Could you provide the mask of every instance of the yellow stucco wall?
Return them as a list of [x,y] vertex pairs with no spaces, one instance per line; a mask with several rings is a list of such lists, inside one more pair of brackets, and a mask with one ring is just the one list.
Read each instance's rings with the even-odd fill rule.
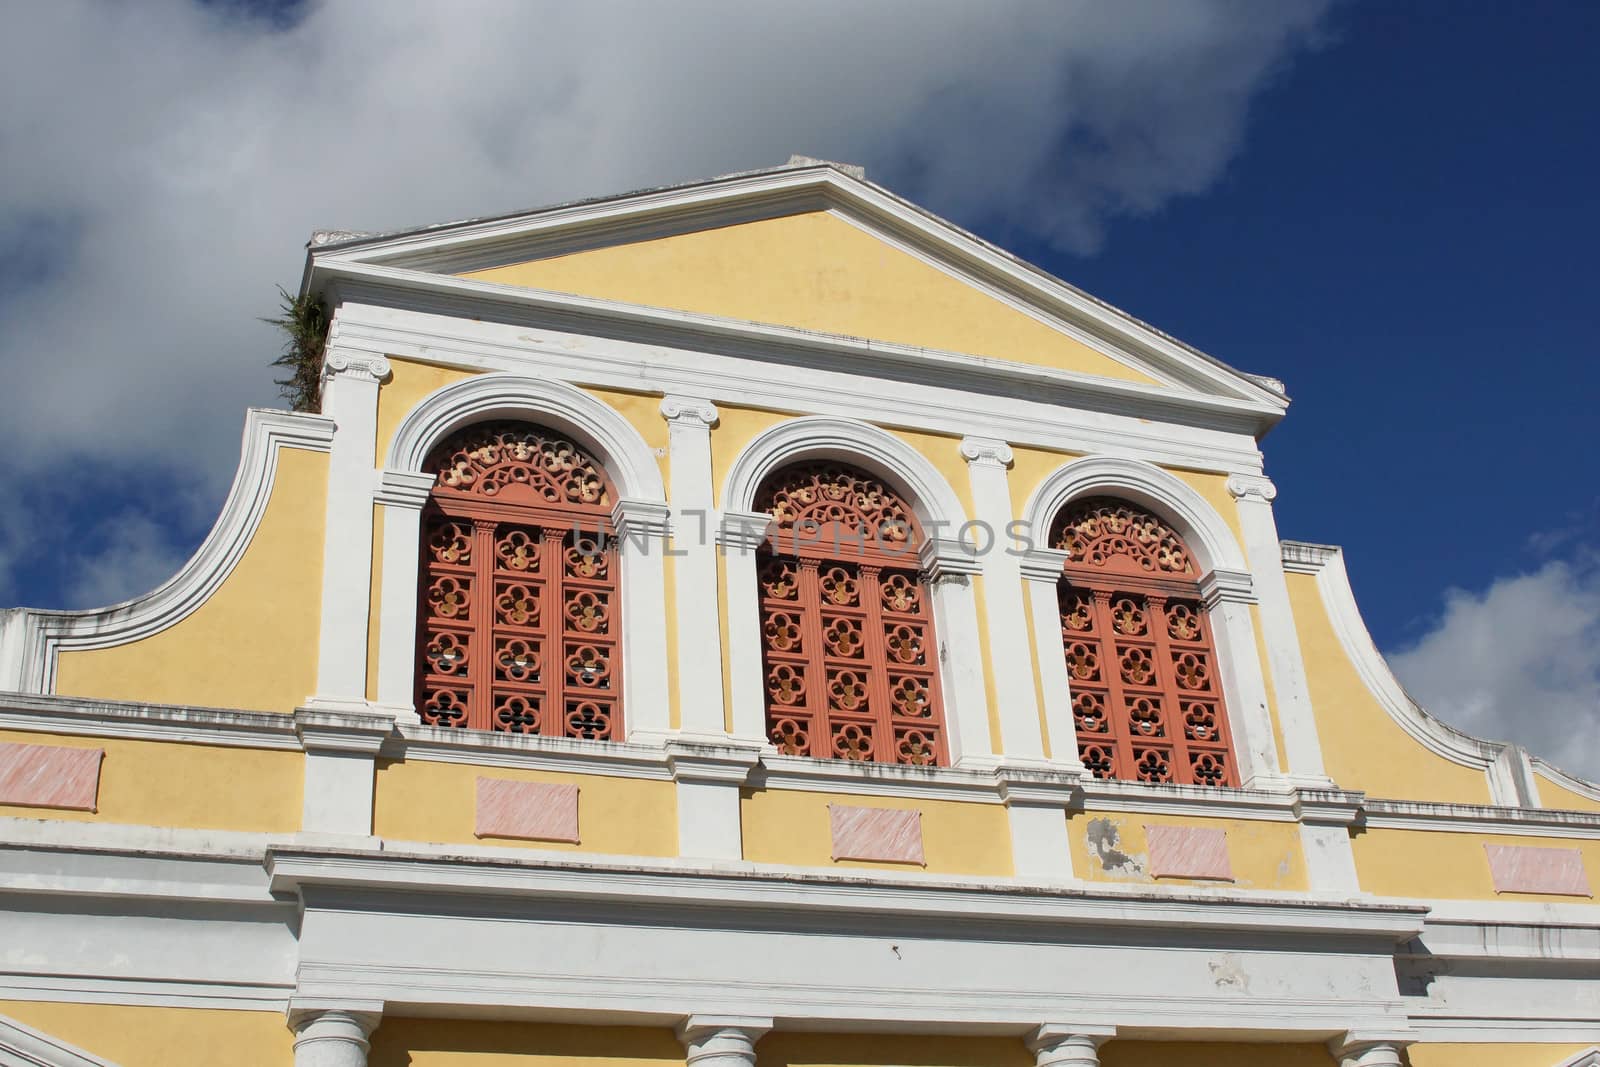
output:
[[[435,843],[476,844],[642,856],[677,856],[676,792],[673,782],[594,775],[525,771],[414,759],[402,761],[379,761],[376,777],[374,813],[374,835],[397,840]],[[479,776],[517,781],[575,784],[579,786],[579,844],[475,836],[476,780]]]
[[0,731],[0,742],[103,749],[96,813],[0,804],[0,816],[184,828],[269,832],[297,831],[301,825],[304,754],[290,750],[240,748],[167,742],[52,735],[19,731]]
[[[754,862],[791,865],[912,871],[924,869],[931,873],[1007,876],[1013,875],[1008,818],[999,804],[921,799],[906,799],[773,789],[743,791],[741,805],[743,858]],[[911,864],[833,859],[828,804],[920,811],[926,868]]]
[[569,293],[1002,359],[1134,382],[1155,383],[1153,379],[833,215],[818,211],[497,267],[464,275],[475,280]]
[[757,1067],[931,1067],[1033,1067],[1035,1060],[1019,1038],[910,1034],[826,1034],[779,1032],[766,1035],[757,1046]]
[[1325,608],[1314,575],[1289,573],[1287,583],[1327,772],[1341,788],[1365,791],[1374,798],[1451,802],[1484,805],[1492,802],[1484,773],[1443,759],[1412,739],[1383,709],[1346,656]]
[[254,1011],[69,1003],[0,1001],[0,1013],[82,1050],[125,1067],[283,1067],[293,1064],[292,1035],[281,1011]]
[[1537,786],[1542,807],[1547,808],[1594,812],[1600,811],[1600,800],[1595,800],[1566,788],[1542,775],[1537,775]]
[[685,1052],[672,1030],[666,1028],[579,1026],[531,1023],[398,1018],[385,1018],[373,1035],[368,1062],[370,1067],[557,1067],[581,1064],[604,1065],[608,1067],[671,1067],[685,1063]]
[[1591,888],[1600,887],[1600,842],[1550,838],[1369,828],[1352,836],[1352,846],[1362,890],[1379,895],[1422,898],[1546,902],[1574,904],[1592,903],[1592,897],[1518,893],[1495,893],[1484,844],[1557,849],[1576,849],[1581,853]]
[[[1190,817],[1079,811],[1068,820],[1074,873],[1088,881],[1208,885],[1224,885],[1263,890],[1300,891],[1309,887],[1297,824],[1237,819],[1203,819]],[[1148,873],[1147,825],[1176,825],[1225,830],[1234,882],[1223,882],[1166,877],[1154,879]]]
[[1488,1044],[1428,1043],[1410,1046],[1407,1052],[1412,1067],[1551,1067],[1587,1049],[1589,1045],[1565,1044]]
[[268,504],[251,542],[230,575],[205,603],[177,624],[143,639],[105,649],[62,652],[57,665],[55,692],[65,695],[289,713],[315,691],[318,649],[323,523],[327,486],[327,454],[283,447],[278,451],[276,475]]
[[1325,1046],[1313,1044],[1217,1043],[1130,1041],[1114,1040],[1101,1047],[1101,1067],[1172,1067],[1175,1063],[1187,1067],[1332,1067],[1336,1062]]
[[385,468],[389,448],[397,428],[421,400],[442,387],[475,376],[479,371],[447,367],[390,356],[391,377],[379,387],[374,460],[376,468]]

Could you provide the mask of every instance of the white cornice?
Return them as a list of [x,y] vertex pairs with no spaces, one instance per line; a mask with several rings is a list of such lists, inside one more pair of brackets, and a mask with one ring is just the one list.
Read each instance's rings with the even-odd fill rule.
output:
[[440,275],[597,247],[823,209],[879,231],[977,284],[1023,303],[1111,347],[1125,362],[1215,396],[1230,395],[1261,408],[1266,426],[1282,415],[1288,400],[1259,376],[1247,375],[1201,353],[875,185],[851,177],[829,166],[781,169],[702,182],[680,187],[310,249],[303,289],[320,291],[337,272],[358,266],[379,264]]
[[0,656],[0,688],[39,694],[52,689],[57,657],[60,651],[102,648],[138,640],[168,628],[198,609],[225,581],[244,554],[267,507],[274,484],[281,448],[329,452],[334,430],[334,420],[322,416],[252,408],[247,413],[241,457],[236,476],[217,521],[203,543],[179,572],[152,592],[110,607],[81,611],[16,610],[7,621]]
[[1600,812],[1595,813],[1521,807],[1483,806],[1376,799],[1367,799],[1363,807],[1362,823],[1369,829],[1396,829],[1493,834],[1590,840],[1600,840]]
[[17,693],[0,693],[0,728],[45,733],[221,745],[252,748],[301,749],[292,716],[284,714]]

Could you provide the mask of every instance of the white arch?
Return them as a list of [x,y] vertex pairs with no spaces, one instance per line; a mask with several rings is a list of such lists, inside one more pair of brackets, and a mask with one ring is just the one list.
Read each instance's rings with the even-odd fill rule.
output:
[[1192,488],[1154,464],[1132,459],[1108,456],[1092,456],[1072,461],[1057,469],[1033,492],[1022,514],[1030,529],[1044,536],[1063,507],[1076,498],[1088,495],[1113,495],[1148,508],[1174,525],[1201,565],[1201,571],[1247,571],[1246,561],[1237,540],[1222,516]]
[[417,404],[400,425],[391,441],[385,465],[391,471],[419,472],[431,449],[451,432],[471,423],[496,418],[533,419],[570,434],[578,443],[591,450],[614,479],[621,498],[665,503],[665,491],[657,459],[638,431],[617,412],[599,400],[566,383],[508,373],[494,373],[477,376],[439,388]]
[[728,473],[721,500],[725,511],[752,511],[757,490],[770,473],[789,463],[807,459],[831,459],[852,463],[873,473],[904,494],[922,524],[948,537],[968,518],[954,490],[927,458],[898,438],[870,424],[856,420],[822,416],[808,416],[789,419],[758,434],[739,455]]

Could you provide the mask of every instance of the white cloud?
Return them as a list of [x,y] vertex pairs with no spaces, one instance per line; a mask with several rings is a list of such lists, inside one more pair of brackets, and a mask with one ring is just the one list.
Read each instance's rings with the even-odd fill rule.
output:
[[625,4],[344,2],[314,6],[287,30],[223,4],[59,2],[15,8],[0,39],[0,369],[13,402],[0,422],[0,451],[18,462],[0,486],[88,459],[109,470],[166,466],[203,478],[217,501],[235,462],[243,406],[277,403],[268,365],[279,341],[256,317],[274,311],[273,286],[298,280],[304,240],[315,226],[386,230],[779,163],[795,152],[862,163],[901,192],[962,220],[1038,234],[1069,250],[1093,250],[1108,222],[1210,187],[1238,150],[1250,98],[1297,50],[1314,44],[1327,0],[1154,0],[1109,4],[1083,0],[815,2]]
[[1480,594],[1454,588],[1445,595],[1444,608],[1434,627],[1410,648],[1388,658],[1397,675],[1420,703],[1452,724],[1480,736],[1514,741],[1570,772],[1600,781],[1600,566],[1591,558],[1576,562],[1550,561],[1532,573],[1498,579]]
[[86,541],[86,550],[74,555],[72,577],[65,590],[69,607],[85,607],[115,604],[151,590],[173,576],[188,554],[172,546],[170,532],[149,516],[135,511],[127,511],[105,519]]

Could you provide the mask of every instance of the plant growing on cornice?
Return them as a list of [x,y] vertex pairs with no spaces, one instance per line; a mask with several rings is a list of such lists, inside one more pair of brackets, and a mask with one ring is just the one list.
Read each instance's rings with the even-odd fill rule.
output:
[[285,336],[282,352],[271,366],[288,368],[288,377],[274,380],[282,398],[288,401],[294,411],[313,412],[320,407],[321,369],[328,328],[327,308],[321,300],[309,294],[294,297],[280,285],[280,316],[261,319],[278,328]]

